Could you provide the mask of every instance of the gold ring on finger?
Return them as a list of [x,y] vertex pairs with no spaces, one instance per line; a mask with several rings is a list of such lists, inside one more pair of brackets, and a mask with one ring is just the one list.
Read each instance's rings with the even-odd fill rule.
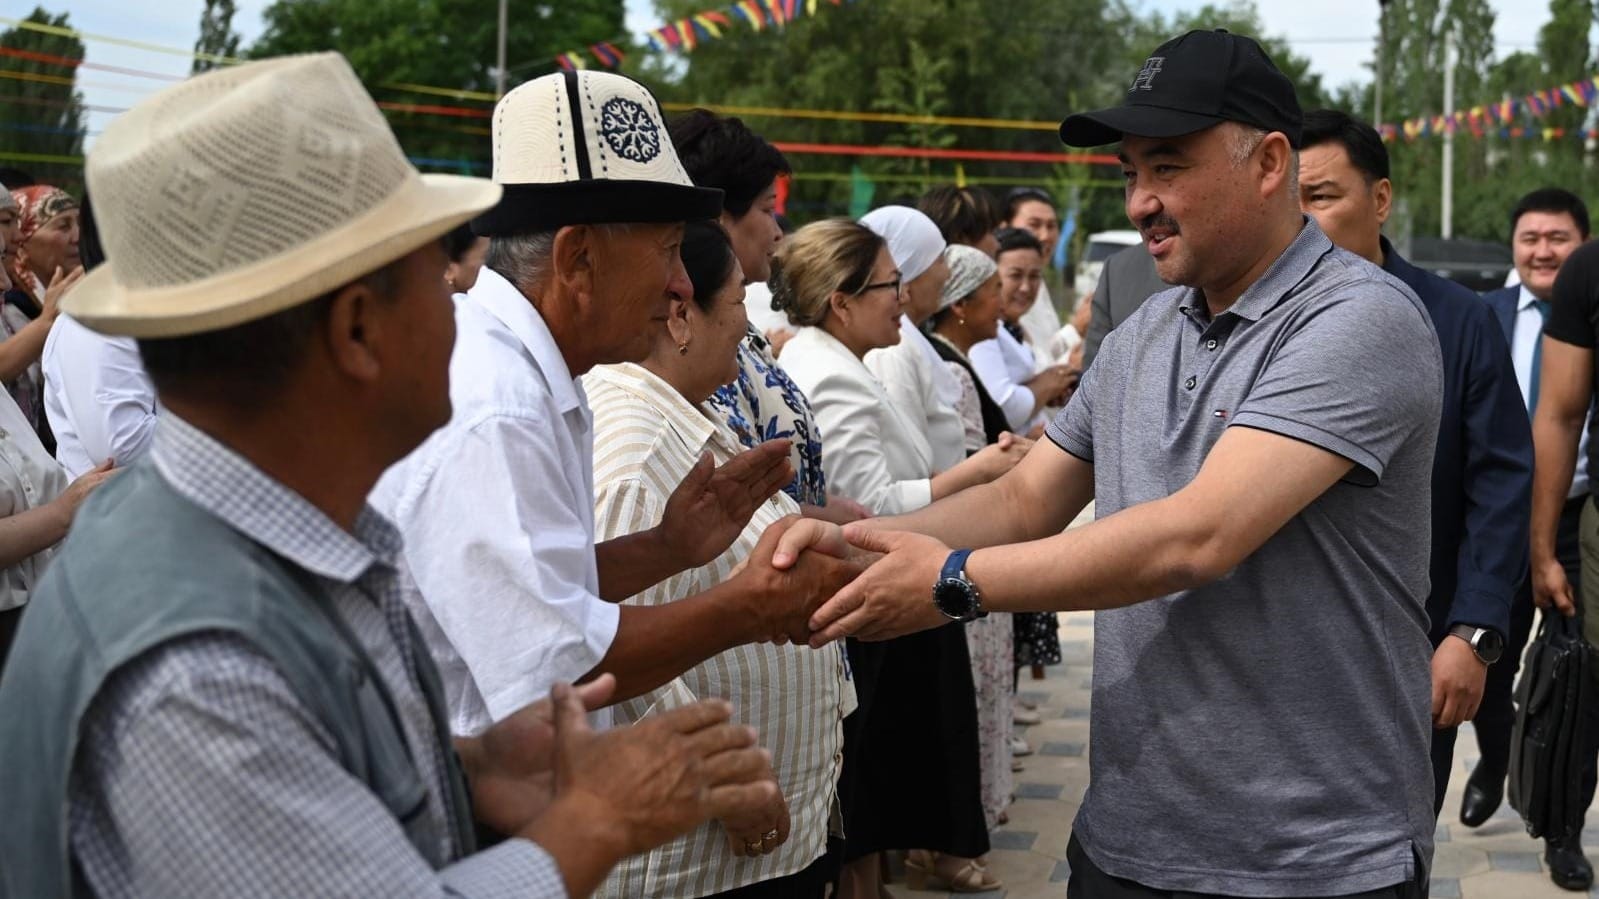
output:
[[745,847],[746,851],[752,854],[760,854],[763,849],[762,843],[759,841],[746,842]]
[[779,836],[779,832],[777,829],[773,829],[764,834],[762,838],[765,841],[776,840]]

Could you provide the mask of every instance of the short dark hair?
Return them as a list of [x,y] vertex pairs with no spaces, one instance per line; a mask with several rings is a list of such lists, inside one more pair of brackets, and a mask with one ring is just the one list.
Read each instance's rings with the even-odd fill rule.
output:
[[724,210],[736,218],[746,215],[764,190],[780,175],[792,172],[789,163],[778,149],[751,130],[739,118],[719,116],[705,109],[695,108],[673,119],[668,125],[668,132],[685,170],[695,185],[722,189]]
[[1564,189],[1553,187],[1544,187],[1528,193],[1517,202],[1510,216],[1511,231],[1513,235],[1521,217],[1532,212],[1569,215],[1578,227],[1581,239],[1587,239],[1590,233],[1590,216],[1584,201],[1577,195]]
[[[306,356],[313,339],[345,285],[316,298],[261,318],[220,330],[169,338],[139,338],[137,344],[146,371],[159,392],[201,391],[209,397],[226,398],[238,405],[259,405],[282,389]],[[396,262],[356,280],[364,282],[382,296],[390,296],[398,283]]]
[[975,245],[1003,223],[1002,210],[991,194],[981,188],[963,188],[950,185],[942,185],[925,192],[917,202],[916,207],[933,220],[948,243]]
[[692,221],[687,223],[680,251],[681,257],[693,288],[693,300],[703,310],[711,309],[715,295],[726,282],[732,271],[736,258],[729,236],[719,223],[712,221]]
[[1041,256],[1045,253],[1043,245],[1031,231],[1020,228],[1005,227],[998,230],[995,234],[998,245],[996,257],[1006,252],[1024,249],[1030,249],[1038,252]]
[[449,258],[453,262],[460,263],[465,254],[473,245],[477,238],[471,229],[470,221],[459,225],[444,236],[444,246]]
[[1390,164],[1388,152],[1377,131],[1370,125],[1340,110],[1318,109],[1305,113],[1301,148],[1336,142],[1345,149],[1352,164],[1363,173],[1369,184],[1390,177]]
[[1005,221],[1009,222],[1014,220],[1018,213],[1021,206],[1029,202],[1042,202],[1049,206],[1053,209],[1055,205],[1053,197],[1046,191],[1037,187],[1020,187],[1012,189],[1006,196],[1005,207]]

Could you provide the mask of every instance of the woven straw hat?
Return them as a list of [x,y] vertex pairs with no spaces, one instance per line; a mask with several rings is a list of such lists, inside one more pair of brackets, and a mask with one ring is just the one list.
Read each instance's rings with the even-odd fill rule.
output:
[[492,127],[494,180],[505,187],[505,201],[472,223],[478,235],[501,236],[582,224],[665,223],[717,218],[722,211],[722,190],[695,186],[682,165],[667,132],[657,100],[643,85],[615,73],[580,70],[547,75],[523,84],[502,97],[495,108]]
[[107,259],[62,300],[62,309],[96,331],[138,337],[173,337],[224,329],[273,314],[317,297],[404,256],[495,204],[501,189],[485,179],[417,174],[376,106],[342,55],[326,53],[267,60],[213,71],[170,87],[111,122],[88,154],[86,174]]

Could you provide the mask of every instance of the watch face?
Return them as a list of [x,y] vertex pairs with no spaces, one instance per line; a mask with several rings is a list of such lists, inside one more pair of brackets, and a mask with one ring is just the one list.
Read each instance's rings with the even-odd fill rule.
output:
[[1500,635],[1495,631],[1487,629],[1481,629],[1478,634],[1475,644],[1476,653],[1486,662],[1492,664],[1498,661],[1504,650],[1504,642]]
[[959,578],[945,578],[938,581],[933,591],[935,604],[942,613],[955,620],[967,620],[972,617],[975,597],[969,584]]

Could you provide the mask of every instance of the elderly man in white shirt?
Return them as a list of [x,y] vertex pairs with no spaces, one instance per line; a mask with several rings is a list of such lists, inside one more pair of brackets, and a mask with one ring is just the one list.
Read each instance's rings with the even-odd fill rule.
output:
[[666,320],[671,299],[691,294],[679,252],[684,221],[717,217],[722,192],[693,187],[667,137],[658,104],[644,87],[617,74],[583,71],[546,76],[522,85],[499,101],[494,120],[495,180],[505,186],[505,200],[473,225],[492,240],[485,268],[456,308],[457,341],[451,364],[452,421],[382,479],[373,499],[405,532],[405,559],[420,592],[410,602],[443,674],[456,733],[473,734],[548,691],[554,682],[610,672],[618,677],[617,701],[659,687],[710,656],[747,642],[806,637],[808,613],[856,572],[848,563],[809,552],[796,578],[774,570],[769,559],[786,521],[770,529],[741,573],[700,594],[654,608],[616,604],[675,573],[710,562],[730,546],[757,508],[791,478],[786,441],[766,443],[714,470],[705,459],[669,498],[659,527],[595,545],[592,418],[578,378],[595,365],[643,359]]

